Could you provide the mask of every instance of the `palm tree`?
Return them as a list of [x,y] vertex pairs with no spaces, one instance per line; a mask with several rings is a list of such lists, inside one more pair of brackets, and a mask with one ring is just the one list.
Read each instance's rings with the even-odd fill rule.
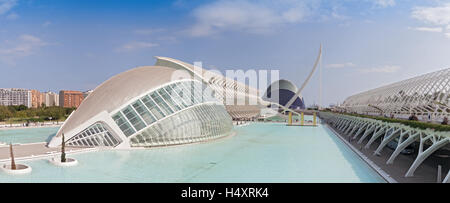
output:
[[61,162],[66,162],[65,151],[65,143],[64,132],[62,135],[61,153]]
[[13,151],[12,145],[10,142],[10,150],[11,164],[11,170],[16,170],[16,165],[15,163]]

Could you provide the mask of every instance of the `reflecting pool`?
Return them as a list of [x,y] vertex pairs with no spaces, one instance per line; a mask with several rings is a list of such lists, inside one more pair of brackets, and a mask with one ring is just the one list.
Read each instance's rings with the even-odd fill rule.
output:
[[10,130],[0,129],[0,143],[12,143],[16,144],[18,143],[22,144],[29,143],[44,142],[48,142],[56,133],[59,128],[60,127],[41,127],[37,128],[32,128],[12,129]]
[[[52,165],[45,160],[26,161],[34,169],[30,175],[13,176],[0,172],[0,182],[385,182],[382,178],[325,127],[308,127],[290,126],[280,123],[256,123],[245,126],[234,127],[237,135],[206,143],[140,150],[113,150],[84,153],[69,156],[78,159],[79,165],[67,168],[61,168]],[[44,141],[58,130],[57,128],[49,129],[47,137],[42,136],[40,141]]]

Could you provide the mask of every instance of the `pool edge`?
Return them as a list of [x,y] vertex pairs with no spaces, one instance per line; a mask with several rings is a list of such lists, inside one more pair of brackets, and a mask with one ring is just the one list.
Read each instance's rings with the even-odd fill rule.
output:
[[321,124],[326,127],[332,131],[341,141],[363,160],[376,172],[388,183],[399,183],[387,173],[383,170],[366,156],[349,143],[348,142],[348,141],[341,137],[342,136],[327,124],[323,123]]

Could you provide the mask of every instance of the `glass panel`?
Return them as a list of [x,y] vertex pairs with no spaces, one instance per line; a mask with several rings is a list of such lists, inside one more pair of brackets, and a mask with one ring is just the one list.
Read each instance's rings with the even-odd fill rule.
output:
[[142,102],[139,100],[132,104],[132,105],[139,115],[143,118],[147,125],[149,125],[157,120],[156,119],[148,112],[147,108],[143,106]]
[[158,120],[164,117],[165,115],[155,103],[149,96],[146,96],[142,98],[141,99],[149,110],[153,113],[152,114],[156,116]]
[[109,146],[114,146],[114,144],[111,140],[107,134],[103,134],[102,139],[105,140],[105,144],[107,144]]
[[98,134],[92,129],[94,128],[91,128],[87,130],[91,132],[91,136],[92,135]]
[[159,105],[157,106],[160,106],[167,116],[168,115],[173,113],[173,112],[170,108],[162,99],[156,92],[154,92],[150,94],[151,98]]
[[114,145],[118,144],[120,141],[118,141],[114,136],[113,137],[111,133],[107,132],[106,132],[111,141],[115,144]]
[[178,94],[185,107],[188,107],[192,105],[191,97],[191,93],[189,89],[188,89],[181,83],[176,83],[171,85],[172,90]]
[[113,118],[116,123],[122,131],[127,137],[133,134],[135,131],[131,126],[119,112],[113,116]]
[[88,144],[88,146],[94,146],[92,142],[88,139],[85,139],[85,140]]
[[181,107],[174,101],[173,100],[169,94],[163,89],[165,88],[162,88],[158,90],[158,92],[162,97],[170,106],[170,107],[176,111],[182,110],[181,109]]
[[84,146],[89,146],[89,144],[84,140],[80,140],[82,141]]
[[186,108],[188,106],[185,102],[174,89],[169,86],[166,86],[165,89],[173,100],[178,104],[181,108],[182,109]]
[[190,98],[191,98],[191,102],[194,104],[196,104],[200,103],[200,100],[198,100],[199,97],[198,92],[195,91],[195,87],[194,83],[196,82],[185,82],[183,83],[182,83],[188,91],[189,92],[191,93]]
[[137,114],[131,106],[128,106],[122,110],[123,113],[128,120],[134,127],[137,131],[138,131],[145,127],[146,126],[143,122],[138,116]]
[[217,137],[227,135],[232,129],[231,117],[228,114],[223,106],[219,105],[200,105],[182,112],[181,112],[150,127],[137,136],[133,137],[136,141],[131,143],[131,146],[155,146],[179,144],[199,141],[216,138]]
[[101,131],[97,131],[99,130],[94,126],[91,127],[91,128],[95,133],[96,134],[97,134]]

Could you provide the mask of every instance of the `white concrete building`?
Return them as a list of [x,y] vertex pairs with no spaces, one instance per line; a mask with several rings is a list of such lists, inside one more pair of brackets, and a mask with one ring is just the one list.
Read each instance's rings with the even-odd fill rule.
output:
[[0,89],[0,105],[7,106],[13,106],[24,105],[28,107],[29,108],[31,108],[32,104],[32,99],[31,92],[30,90],[15,88],[9,88],[5,89]]
[[[246,118],[259,115],[260,110],[268,103],[261,100],[256,89],[252,89],[246,85],[228,79],[222,76],[174,59],[162,57],[157,57],[157,62],[155,66],[146,66],[132,69],[114,76],[95,88],[81,104],[77,110],[72,113],[50,142],[48,147],[56,147],[61,145],[63,132],[67,146],[130,148],[174,145],[211,140],[232,134],[232,115],[236,117],[242,116]],[[232,104],[228,105],[235,108],[227,108],[222,99],[227,94],[241,94],[247,99],[251,97],[257,100],[256,104],[245,103],[241,106]]]
[[45,101],[44,102],[47,107],[54,106],[59,106],[59,94],[52,92],[46,92],[44,93],[45,97]]

